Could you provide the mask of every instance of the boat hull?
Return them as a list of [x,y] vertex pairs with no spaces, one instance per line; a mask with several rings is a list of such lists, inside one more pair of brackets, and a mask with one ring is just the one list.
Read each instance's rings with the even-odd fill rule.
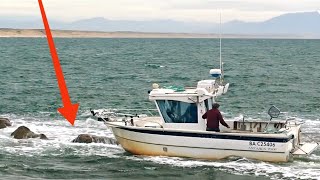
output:
[[133,154],[141,155],[160,156],[169,156],[216,160],[226,158],[232,156],[236,156],[265,161],[278,162],[288,162],[292,148],[292,144],[288,138],[275,138],[248,136],[227,135],[223,133],[213,133],[215,132],[202,133],[171,131],[163,131],[148,129],[139,129],[115,126],[110,126],[117,140],[125,150]]

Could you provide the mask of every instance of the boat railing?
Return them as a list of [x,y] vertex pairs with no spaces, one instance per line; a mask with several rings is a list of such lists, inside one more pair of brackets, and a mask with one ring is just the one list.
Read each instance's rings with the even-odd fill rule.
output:
[[[90,109],[92,115],[94,116],[101,117],[105,117],[114,118],[126,116],[144,116],[142,115],[149,116],[154,116],[158,114],[158,110],[156,109],[106,109],[94,110]],[[145,114],[146,113],[148,114]]]
[[[136,111],[134,112],[139,112],[143,111],[148,112],[149,115],[151,116],[155,116],[157,114],[158,110],[156,109],[112,109],[116,114],[121,115],[133,115],[131,114],[133,113],[121,113],[122,112],[131,112]],[[143,113],[134,113],[133,114],[137,115],[141,114]]]

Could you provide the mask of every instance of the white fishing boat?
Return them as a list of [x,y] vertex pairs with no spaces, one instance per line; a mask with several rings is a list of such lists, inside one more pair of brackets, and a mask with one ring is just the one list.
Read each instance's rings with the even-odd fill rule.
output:
[[207,121],[201,117],[204,113],[211,109],[217,98],[228,92],[229,84],[224,84],[223,77],[223,64],[221,58],[221,37],[220,39],[220,69],[210,69],[211,79],[198,81],[196,87],[161,87],[157,84],[153,84],[153,88],[149,93],[149,100],[154,102],[158,116],[153,116],[125,114],[119,114],[124,117],[119,119],[113,111],[101,112],[91,111],[94,116],[98,117],[98,120],[103,121],[112,131],[116,139],[125,150],[133,154],[141,155],[185,157],[203,159],[212,159],[216,160],[234,156],[273,162],[285,162],[295,156],[309,155],[320,145],[316,142],[301,142],[301,128],[302,122],[295,120],[271,120],[278,117],[280,113],[279,109],[273,106],[269,109],[270,120],[246,120],[243,118],[236,120],[224,120],[230,128],[220,127],[220,132],[206,131]]
[[[271,118],[270,120],[246,120],[242,119],[234,120],[224,120],[231,128],[221,127],[221,132],[206,131],[206,120],[202,119],[202,115],[211,108],[217,97],[224,94],[228,91],[229,84],[224,84],[220,81],[221,69],[215,69],[210,71],[215,79],[203,80],[198,82],[196,87],[188,88],[167,87],[162,88],[155,84],[149,94],[149,100],[153,101],[160,116],[145,116],[123,114],[124,118],[118,119],[109,112],[101,119],[111,129],[116,139],[125,150],[133,154],[141,155],[186,157],[204,159],[221,159],[233,156],[237,156],[266,161],[279,162],[285,162],[294,156],[308,155],[318,147],[318,143],[314,142],[305,143],[301,142],[301,128],[302,122],[294,120],[271,120],[279,116],[280,112],[274,105],[267,111]],[[103,115],[102,111],[99,116]]]

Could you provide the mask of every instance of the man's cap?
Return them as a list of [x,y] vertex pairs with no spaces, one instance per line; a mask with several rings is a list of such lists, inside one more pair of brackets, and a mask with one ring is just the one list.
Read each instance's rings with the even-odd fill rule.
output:
[[215,108],[219,108],[220,105],[217,103],[213,103],[212,107]]

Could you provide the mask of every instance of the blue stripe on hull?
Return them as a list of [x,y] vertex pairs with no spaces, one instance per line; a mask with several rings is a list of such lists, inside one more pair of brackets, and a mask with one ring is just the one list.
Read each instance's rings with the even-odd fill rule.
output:
[[277,142],[288,142],[291,138],[279,138],[259,137],[245,136],[237,135],[217,134],[204,134],[188,132],[168,131],[158,131],[152,130],[138,129],[134,129],[123,127],[117,127],[117,128],[126,130],[134,132],[149,134],[163,135],[172,136],[194,137],[200,138],[204,138],[223,139],[238,140],[257,141]]
[[280,153],[282,154],[286,152],[281,152],[265,151],[250,150],[238,149],[231,149],[219,148],[215,148],[209,147],[211,148],[205,147],[200,147],[184,146],[171,145],[163,144],[158,144],[145,142],[139,141],[134,140],[125,138],[124,137],[116,136],[118,138],[125,139],[125,140],[139,143],[146,144],[161,146],[172,147],[190,148],[195,149],[209,149],[216,150],[220,150],[224,151],[222,150],[238,151],[244,151],[257,152],[274,153]]

